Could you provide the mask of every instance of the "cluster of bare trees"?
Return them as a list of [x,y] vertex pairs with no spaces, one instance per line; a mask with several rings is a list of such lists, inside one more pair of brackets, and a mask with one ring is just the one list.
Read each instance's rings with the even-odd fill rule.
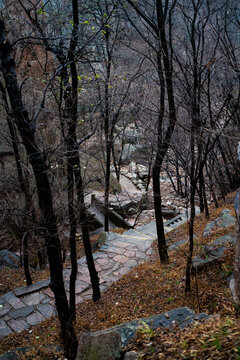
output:
[[[85,200],[86,173],[88,169],[87,152],[91,144],[95,143],[95,158],[102,163],[105,212],[105,230],[109,231],[109,195],[111,188],[111,165],[113,165],[116,178],[120,181],[125,130],[132,124],[139,130],[149,161],[149,174],[152,174],[154,203],[160,260],[166,264],[169,260],[164,231],[161,197],[160,174],[163,169],[176,178],[173,184],[175,191],[188,201],[190,210],[189,227],[189,250],[186,275],[186,293],[191,290],[191,271],[196,200],[205,216],[209,216],[208,202],[211,198],[217,207],[219,193],[223,198],[228,191],[236,188],[239,181],[239,165],[236,160],[235,148],[239,138],[239,94],[240,80],[239,55],[239,5],[237,1],[185,0],[169,0],[127,1],[95,0],[90,2],[53,0],[45,1],[6,0],[1,13],[0,32],[0,50],[1,72],[0,86],[2,111],[8,128],[6,138],[15,157],[15,169],[24,205],[21,209],[23,222],[32,226],[32,231],[26,228],[21,236],[24,247],[24,263],[27,280],[31,284],[27,254],[33,232],[35,238],[44,238],[50,267],[51,283],[61,324],[67,358],[75,358],[77,343],[73,323],[75,316],[75,282],[77,273],[76,236],[80,226],[93,290],[93,301],[100,299],[99,281],[92,256]],[[59,202],[59,196],[66,200],[67,211],[63,211],[62,218],[67,214],[72,268],[70,280],[70,299],[68,304],[63,282]],[[38,252],[40,263],[44,264],[44,255],[39,246]],[[12,201],[10,193],[6,201]]]

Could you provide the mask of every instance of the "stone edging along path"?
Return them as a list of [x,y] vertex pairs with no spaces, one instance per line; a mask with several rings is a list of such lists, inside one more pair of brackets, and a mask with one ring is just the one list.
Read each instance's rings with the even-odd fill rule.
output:
[[[157,237],[156,232],[156,223],[154,221],[148,224],[143,225],[135,229],[130,229],[121,234],[109,232],[105,243],[93,255],[100,280],[100,285],[101,291],[105,290],[114,282],[130,271],[130,269],[148,260],[152,254],[152,250],[151,246],[153,241]],[[14,332],[20,332],[31,327],[56,314],[54,296],[49,287],[49,279],[41,281],[29,286],[18,288],[0,297],[0,338]],[[85,256],[78,260],[78,273],[76,283],[76,304],[92,297],[92,291]],[[181,214],[164,224],[165,229],[165,233],[172,231],[187,221],[187,215]],[[69,281],[71,270],[70,266],[63,271],[66,292],[69,297]],[[182,240],[179,244],[179,246],[183,244]],[[173,245],[170,250],[174,249]]]

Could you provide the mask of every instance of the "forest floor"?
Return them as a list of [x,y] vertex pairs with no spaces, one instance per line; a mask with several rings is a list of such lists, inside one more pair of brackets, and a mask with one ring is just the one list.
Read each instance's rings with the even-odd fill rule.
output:
[[[136,340],[129,348],[143,351],[142,359],[240,359],[240,322],[238,318],[238,311],[234,305],[227,281],[233,270],[234,248],[229,248],[222,261],[208,268],[192,278],[192,292],[185,296],[185,273],[188,245],[186,244],[170,254],[170,265],[163,265],[159,262],[156,241],[153,245],[154,250],[152,260],[134,268],[102,293],[101,299],[95,304],[90,299],[77,305],[77,318],[75,326],[78,337],[83,332],[103,329],[127,322],[134,319],[146,317],[165,312],[175,308],[187,306],[196,311],[220,315],[213,319],[184,330],[177,328],[170,331],[160,329],[156,332],[146,332],[139,334]],[[20,333],[11,334],[3,339],[0,348],[0,354],[12,349],[29,345],[29,351],[20,359],[35,360],[65,359],[63,354],[45,347],[50,344],[62,346],[59,334],[60,327],[56,316]],[[201,253],[204,245],[221,236],[235,231],[234,227],[213,235],[207,239],[202,237],[203,231],[208,222],[217,218],[224,208],[233,209],[234,194],[230,194],[217,210],[211,205],[209,221],[202,214],[196,217],[194,233],[196,237],[194,241],[195,246],[194,255]],[[179,228],[169,233],[167,237],[172,243],[188,238],[188,228],[185,224]],[[12,276],[1,278],[2,285],[9,290]],[[15,277],[21,280],[23,276],[20,270],[15,270]],[[18,281],[17,286],[22,286]]]

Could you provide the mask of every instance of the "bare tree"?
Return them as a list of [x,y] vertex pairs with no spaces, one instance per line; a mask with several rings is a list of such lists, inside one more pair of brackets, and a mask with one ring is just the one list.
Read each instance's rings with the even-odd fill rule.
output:
[[53,210],[52,195],[46,171],[46,166],[43,155],[36,142],[35,137],[35,124],[31,122],[27,111],[23,105],[15,71],[15,63],[11,56],[11,44],[6,40],[5,33],[5,26],[2,20],[0,22],[0,52],[1,70],[5,83],[6,89],[9,99],[12,113],[17,127],[29,158],[30,163],[33,169],[36,183],[39,201],[39,205],[42,213],[46,230],[46,236],[45,238],[50,268],[51,281],[50,286],[54,294],[58,313],[60,321],[62,334],[66,356],[70,359],[75,359],[78,344],[72,321],[64,286],[62,271],[62,264],[60,243],[58,233],[55,215]]
[[[176,114],[173,79],[173,64],[172,33],[172,15],[177,1],[164,1],[158,0],[149,2],[146,6],[130,0],[127,0],[128,4],[133,8],[143,23],[148,32],[151,33],[152,41],[147,38],[144,33],[132,19],[128,15],[128,20],[143,38],[154,53],[154,63],[158,76],[160,97],[159,95],[159,102],[157,126],[157,151],[153,167],[153,184],[154,202],[158,241],[158,246],[161,263],[168,263],[169,261],[164,232],[164,228],[161,207],[160,174],[163,162],[169,147],[171,139],[177,119]],[[167,106],[166,103],[166,95],[167,97]],[[168,115],[168,122],[166,119]]]

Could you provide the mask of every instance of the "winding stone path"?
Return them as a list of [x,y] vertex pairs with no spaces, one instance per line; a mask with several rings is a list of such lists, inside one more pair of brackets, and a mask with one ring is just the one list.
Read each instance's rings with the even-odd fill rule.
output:
[[[100,285],[101,291],[104,291],[114,282],[130,271],[130,269],[148,260],[153,252],[151,247],[153,240],[157,238],[156,231],[156,222],[151,223],[126,231],[122,235],[115,233],[109,232],[106,240],[99,250],[93,254],[100,281]],[[14,332],[20,332],[31,327],[56,314],[54,296],[49,286],[49,280],[44,280],[29,286],[18,288],[0,297],[0,338]],[[92,297],[92,289],[85,256],[78,260],[78,273],[76,283],[76,304]],[[187,216],[182,214],[165,223],[165,232],[167,233],[175,229],[187,221]],[[70,267],[64,270],[63,273],[67,295],[69,298],[69,282],[71,270]]]

